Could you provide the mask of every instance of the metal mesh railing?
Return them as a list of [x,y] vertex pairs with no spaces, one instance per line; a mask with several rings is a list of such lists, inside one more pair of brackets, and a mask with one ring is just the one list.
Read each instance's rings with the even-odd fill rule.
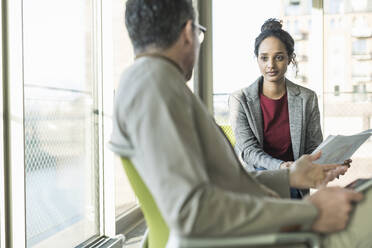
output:
[[229,117],[228,100],[229,94],[225,93],[220,93],[222,94],[214,94],[213,96],[214,116],[214,117],[216,121],[219,125],[229,125]]
[[94,223],[98,218],[98,180],[94,155],[97,151],[97,139],[95,135],[94,118],[90,96],[83,93],[65,91],[56,98],[41,97],[46,93],[55,97],[52,89],[42,89],[42,94],[35,97],[34,90],[31,95],[25,88],[25,147],[26,181],[26,210],[27,246],[31,246],[68,227],[81,220],[92,218]]

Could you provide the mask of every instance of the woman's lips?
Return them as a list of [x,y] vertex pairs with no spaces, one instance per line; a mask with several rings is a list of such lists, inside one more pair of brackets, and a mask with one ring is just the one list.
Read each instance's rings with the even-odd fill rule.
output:
[[274,76],[277,75],[278,72],[277,71],[274,71],[270,72],[265,73],[270,76]]

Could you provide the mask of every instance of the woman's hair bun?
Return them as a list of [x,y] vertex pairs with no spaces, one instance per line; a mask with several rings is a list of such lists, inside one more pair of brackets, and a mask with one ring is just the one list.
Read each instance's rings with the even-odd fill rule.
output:
[[261,28],[261,32],[268,31],[274,31],[281,30],[282,28],[282,21],[278,19],[274,18],[269,18],[271,19],[266,20],[264,24],[263,24]]

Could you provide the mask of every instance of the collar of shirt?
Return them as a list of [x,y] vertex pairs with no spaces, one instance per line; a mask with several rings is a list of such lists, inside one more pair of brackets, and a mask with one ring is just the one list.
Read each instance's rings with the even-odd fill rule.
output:
[[137,55],[136,55],[135,59],[137,59],[143,57],[155,57],[163,59],[175,66],[183,76],[184,74],[184,73],[182,69],[176,62],[169,58],[161,54],[157,53],[142,53]]

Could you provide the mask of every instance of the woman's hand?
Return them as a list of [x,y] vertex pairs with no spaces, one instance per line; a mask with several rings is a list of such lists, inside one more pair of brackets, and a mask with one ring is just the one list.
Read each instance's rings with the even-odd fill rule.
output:
[[[346,166],[348,167],[346,168],[350,168],[352,160],[350,159],[348,159],[344,161],[343,165]],[[344,175],[345,174],[347,170],[343,173],[339,175]],[[340,176],[337,176],[337,180],[339,177]]]
[[286,161],[288,162],[284,162],[280,164],[280,169],[282,169],[289,168],[293,163],[293,161]]
[[344,161],[343,165],[348,166],[346,167],[350,168],[352,161],[351,159],[348,159]]
[[290,172],[290,186],[296,188],[317,188],[326,187],[327,183],[331,181],[340,175],[344,175],[348,168],[346,165],[334,164],[326,164],[322,165],[312,163],[315,161],[322,155],[320,151],[315,154],[311,155],[304,155],[294,162],[292,166],[289,168]]

